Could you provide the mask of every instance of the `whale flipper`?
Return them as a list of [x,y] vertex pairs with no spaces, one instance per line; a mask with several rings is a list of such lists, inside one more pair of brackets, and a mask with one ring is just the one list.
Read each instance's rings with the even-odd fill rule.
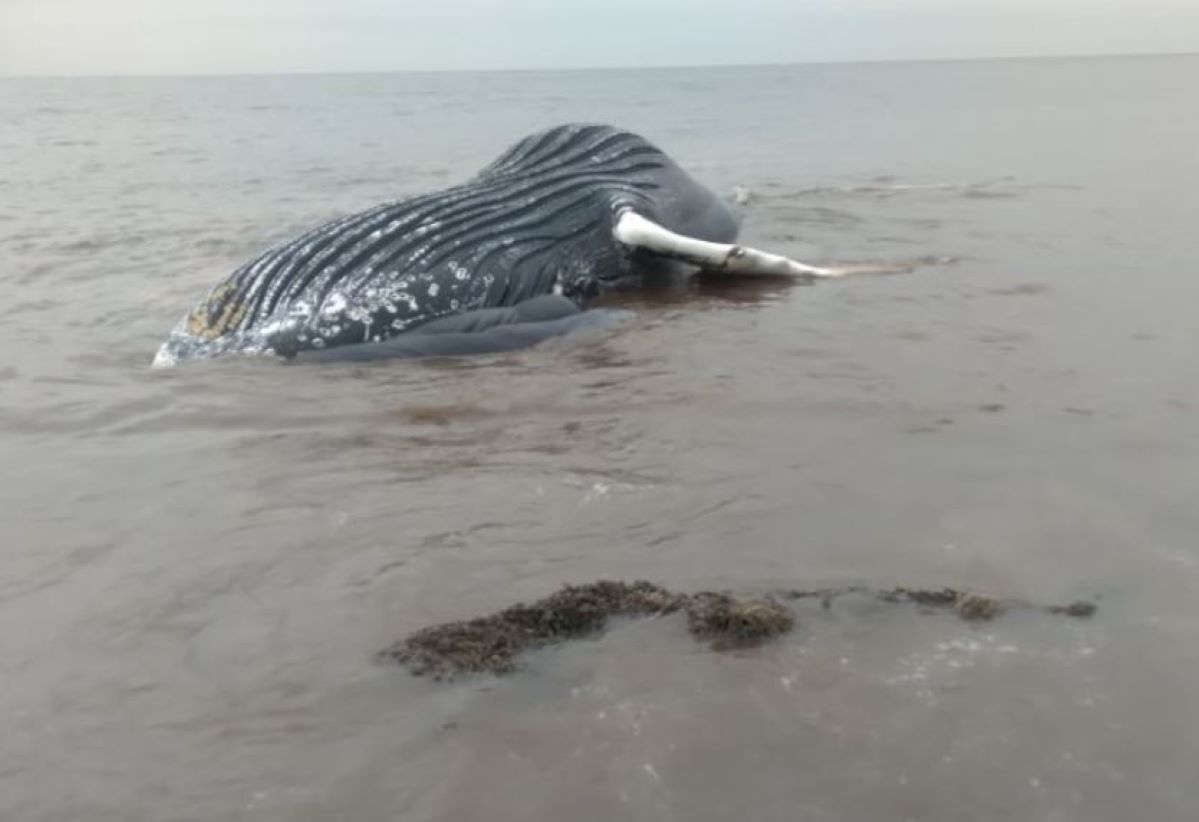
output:
[[696,265],[703,269],[739,274],[778,276],[806,279],[839,277],[852,272],[848,269],[815,267],[783,256],[740,245],[712,242],[675,233],[630,209],[623,212],[614,224],[613,235],[617,241],[627,246]]

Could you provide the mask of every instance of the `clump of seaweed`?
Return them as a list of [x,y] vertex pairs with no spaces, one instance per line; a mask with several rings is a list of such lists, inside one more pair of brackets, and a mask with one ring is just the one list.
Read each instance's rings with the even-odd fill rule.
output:
[[1006,608],[1005,603],[995,597],[977,592],[961,591],[951,588],[929,589],[915,589],[903,587],[898,587],[876,593],[879,599],[890,602],[908,601],[925,608],[952,608],[961,619],[968,621],[989,621],[1000,615]]
[[727,593],[702,592],[686,597],[685,607],[689,630],[695,638],[710,641],[715,649],[745,648],[760,644],[770,638],[790,631],[796,622],[794,616],[788,608],[773,599],[741,599]]
[[1002,614],[1005,608],[1004,603],[994,597],[983,594],[968,592],[958,596],[954,604],[958,614],[963,620],[972,621],[989,621]]
[[790,629],[795,621],[790,611],[773,600],[741,599],[726,593],[703,592],[691,595],[675,593],[648,582],[599,581],[591,584],[566,586],[554,594],[529,604],[517,604],[489,616],[423,628],[381,653],[408,667],[415,674],[444,679],[460,674],[488,672],[502,675],[516,670],[516,656],[523,651],[602,631],[609,617],[663,615],[685,610],[691,634],[722,648],[751,646]]
[[529,604],[517,604],[490,616],[432,626],[418,631],[382,653],[407,666],[413,673],[441,679],[464,673],[490,672],[498,674],[509,673],[516,669],[516,656],[526,649],[550,644],[596,632],[605,626],[610,616],[640,616],[669,613],[679,609],[683,599],[665,589],[647,582],[600,581],[586,585],[568,586],[549,596]]
[[1041,610],[1054,615],[1083,619],[1093,616],[1098,608],[1093,602],[1079,601],[1065,605],[1055,605],[1042,608],[1022,600],[1004,599],[984,593],[950,588],[913,588],[901,586],[887,589],[872,589],[862,586],[843,586],[845,587],[787,591],[782,594],[787,599],[819,598],[826,609],[836,598],[851,594],[863,594],[888,603],[908,602],[929,610],[952,610],[963,620],[972,622],[991,621],[1010,609],[1017,607]]
[[[517,670],[517,656],[522,652],[602,631],[610,617],[665,615],[684,611],[690,633],[716,650],[753,647],[793,629],[795,616],[779,599],[818,598],[827,609],[837,597],[861,593],[891,603],[909,602],[927,609],[951,610],[965,621],[990,621],[1012,606],[1036,607],[1026,603],[950,588],[926,589],[902,587],[875,589],[858,586],[784,591],[760,598],[742,598],[726,592],[677,593],[649,582],[600,581],[581,585],[569,585],[533,603],[515,605],[489,616],[422,628],[379,654],[405,665],[412,673],[444,680],[471,673],[507,674]],[[1048,613],[1075,618],[1090,618],[1097,608],[1093,603],[1083,601],[1044,608]]]
[[1065,605],[1051,606],[1047,609],[1049,613],[1057,615],[1062,615],[1073,618],[1087,619],[1093,616],[1097,609],[1096,603],[1082,600]]

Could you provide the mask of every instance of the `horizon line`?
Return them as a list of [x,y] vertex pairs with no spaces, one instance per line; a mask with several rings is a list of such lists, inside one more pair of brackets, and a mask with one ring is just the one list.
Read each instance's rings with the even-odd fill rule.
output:
[[452,74],[501,74],[570,72],[667,71],[702,69],[732,69],[901,64],[1003,62],[1050,60],[1134,59],[1192,57],[1199,56],[1199,51],[1175,52],[1137,52],[994,55],[974,57],[927,57],[765,62],[755,63],[666,64],[656,65],[465,68],[409,69],[351,69],[339,70],[167,72],[163,73],[124,72],[112,73],[74,74],[0,73],[0,80],[67,79],[190,79],[250,77],[329,76],[354,76]]

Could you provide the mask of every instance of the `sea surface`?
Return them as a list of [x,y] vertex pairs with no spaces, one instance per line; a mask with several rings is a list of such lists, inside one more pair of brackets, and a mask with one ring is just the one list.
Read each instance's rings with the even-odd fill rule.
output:
[[[0,820],[19,822],[435,820],[1191,820],[1199,818],[1199,225],[1199,57],[1174,57],[589,72],[189,78],[0,80]],[[151,370],[152,355],[171,327],[214,282],[264,247],[332,217],[465,179],[527,132],[570,120],[604,121],[642,132],[723,197],[740,190],[743,241],[811,262],[918,262],[913,272],[798,286],[747,281],[628,301],[635,316],[616,328],[498,356],[363,366],[290,366],[259,358]],[[529,654],[517,675],[437,683],[376,659],[375,652],[422,626],[479,615],[600,577],[747,593],[828,584],[951,586],[1050,604],[1091,597],[1100,610],[1085,622],[1018,608],[984,625],[861,598],[800,610],[796,631],[759,649],[717,653],[689,638],[682,617],[616,622],[603,635]]]

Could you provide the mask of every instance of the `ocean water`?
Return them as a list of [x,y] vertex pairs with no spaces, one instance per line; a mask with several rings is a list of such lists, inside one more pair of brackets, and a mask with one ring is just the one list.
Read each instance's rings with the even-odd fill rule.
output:
[[[1199,111],[1193,100],[1198,57],[592,72],[129,79],[0,80],[0,627],[0,820],[175,820],[874,819],[1191,820],[1199,813],[1199,513],[1199,268]],[[314,368],[245,360],[152,371],[150,358],[171,326],[211,284],[262,247],[333,216],[463,179],[529,130],[577,119],[612,122],[647,135],[721,195],[748,188],[743,240],[808,261],[925,261],[909,274],[794,286],[743,284],[630,301],[635,317],[617,329],[498,357]],[[983,626],[864,600],[802,611],[794,633],[756,650],[717,654],[690,640],[679,618],[613,624],[602,636],[529,655],[520,674],[439,685],[375,660],[374,652],[423,625],[482,614],[595,578],[645,578],[674,588],[752,591],[825,584],[953,586],[1048,603],[1097,597],[1097,616],[1080,622],[1019,610]]]

